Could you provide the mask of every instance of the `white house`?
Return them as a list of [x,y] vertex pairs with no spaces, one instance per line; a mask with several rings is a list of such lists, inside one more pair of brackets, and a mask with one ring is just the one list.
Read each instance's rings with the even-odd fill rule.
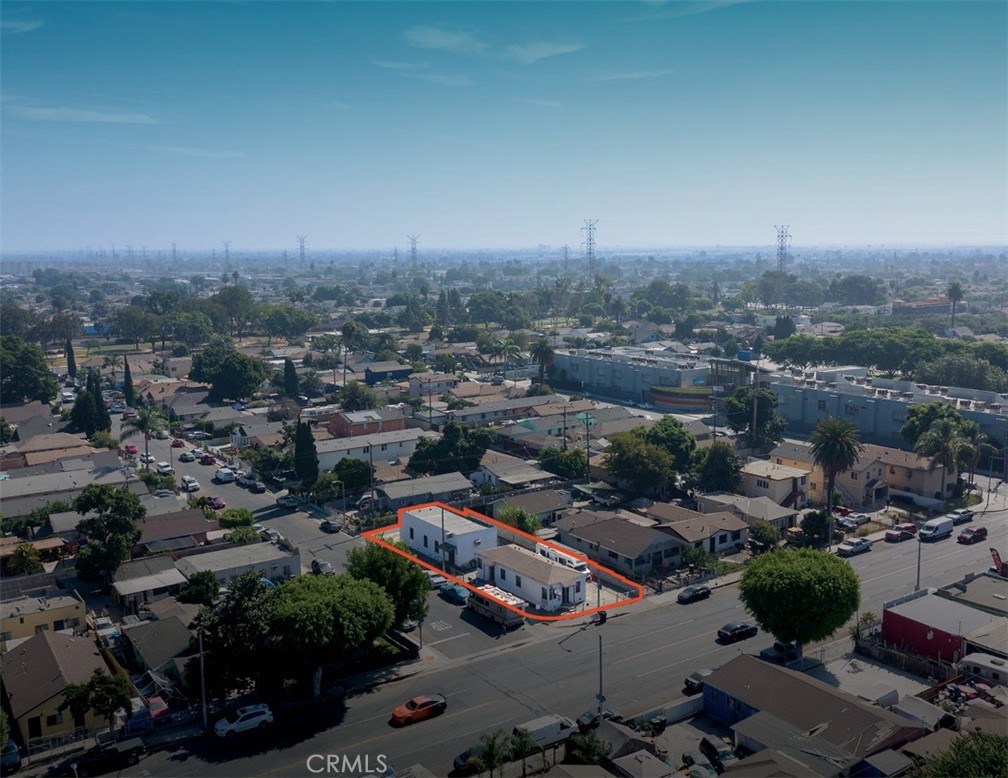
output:
[[483,524],[460,515],[446,508],[431,506],[403,511],[399,538],[420,556],[441,563],[442,559],[449,565],[462,568],[472,565],[475,561],[477,553],[482,549],[495,547],[497,543],[497,527]]
[[433,373],[412,374],[409,378],[409,396],[426,398],[430,396],[437,397],[458,386],[459,380],[455,374]]
[[794,467],[763,460],[748,462],[742,469],[743,482],[741,490],[744,495],[750,497],[768,497],[776,503],[786,507],[803,507],[808,499],[810,470]]
[[537,610],[552,612],[569,609],[585,601],[589,574],[571,568],[514,545],[506,545],[479,551],[476,556],[477,574],[481,579],[523,599]]
[[195,572],[208,571],[213,573],[220,585],[225,586],[244,572],[255,570],[264,578],[271,580],[278,580],[300,575],[301,568],[299,551],[291,553],[271,543],[258,543],[233,547],[205,553],[195,554],[178,559],[175,566],[188,580]]
[[412,456],[420,440],[424,438],[440,438],[440,433],[413,428],[351,437],[317,441],[316,446],[320,472],[331,471],[338,462],[345,458],[350,458],[368,461],[372,458],[388,460],[407,459]]

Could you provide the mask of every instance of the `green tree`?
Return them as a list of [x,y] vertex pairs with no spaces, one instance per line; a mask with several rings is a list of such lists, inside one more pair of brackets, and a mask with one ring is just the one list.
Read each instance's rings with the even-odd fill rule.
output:
[[565,745],[565,762],[571,764],[594,765],[601,765],[608,757],[612,751],[612,745],[605,741],[601,740],[595,730],[591,730],[584,734],[575,733],[569,737]]
[[848,562],[828,553],[811,549],[783,549],[750,559],[739,582],[739,596],[745,608],[760,627],[782,642],[796,641],[802,645],[829,637],[855,614],[860,604],[860,580]]
[[229,508],[221,511],[217,518],[222,528],[229,529],[246,526],[251,528],[255,522],[255,517],[251,510],[244,508]]
[[348,457],[337,462],[332,471],[343,484],[347,492],[354,492],[369,487],[373,481],[375,471],[375,467],[367,461]]
[[319,469],[317,451],[313,434],[309,423],[305,421],[300,421],[295,432],[294,445],[293,466],[299,480],[307,486],[312,485],[319,476]]
[[[394,610],[393,625],[399,625],[408,619],[418,620],[424,618],[428,611],[429,581],[424,569],[403,556],[375,543],[368,543],[364,546],[351,549],[347,555],[346,572],[354,578],[370,580],[382,588],[388,596]],[[404,551],[408,550],[404,543],[397,541],[394,545]]]
[[111,675],[96,667],[93,674],[85,684],[70,684],[64,694],[64,698],[58,707],[60,711],[70,709],[75,721],[83,721],[86,710],[92,710],[108,721],[110,733],[114,731],[116,712],[122,710],[129,711],[131,707],[131,694],[130,685],[122,675]]
[[5,445],[9,443],[13,440],[14,429],[6,420],[3,416],[0,416],[0,445]]
[[523,727],[516,727],[512,734],[510,743],[512,751],[512,758],[520,758],[522,762],[522,772],[523,778],[526,774],[526,758],[542,751],[542,749],[532,736],[529,730]]
[[230,324],[230,332],[240,340],[251,317],[256,304],[249,291],[245,286],[233,285],[224,288],[212,296],[211,300],[221,306],[226,313]]
[[202,608],[194,621],[194,630],[203,633],[203,645],[208,691],[216,694],[233,690],[243,691],[250,686],[260,684],[269,677],[270,669],[264,659],[264,654],[269,655],[274,644],[273,615],[276,602],[276,590],[266,583],[257,571],[247,571],[228,583],[227,591],[210,605]]
[[11,557],[7,563],[7,569],[10,574],[17,575],[29,575],[42,572],[44,568],[41,561],[39,551],[31,542],[24,540],[17,544]]
[[6,712],[2,709],[0,709],[0,750],[5,749],[8,739],[9,741],[10,730]]
[[349,385],[345,383],[339,394],[339,401],[343,410],[349,412],[372,409],[378,407],[379,403],[376,392],[368,386],[357,381],[350,381]]
[[107,431],[111,430],[111,418],[102,393],[99,374],[93,370],[89,370],[86,382],[87,393],[92,397],[94,431],[98,431],[102,430]]
[[960,732],[947,749],[934,754],[912,767],[907,774],[910,778],[946,778],[950,776],[997,778],[1008,778],[1008,738],[1002,735],[977,731],[975,732]]
[[124,365],[123,394],[127,406],[133,407],[135,399],[135,394],[131,371],[127,358],[124,355]]
[[649,443],[660,446],[670,453],[673,459],[674,466],[677,472],[686,472],[689,468],[693,453],[696,448],[696,439],[678,419],[671,415],[663,415],[656,423],[647,428],[644,434],[644,440]]
[[181,602],[210,606],[217,598],[219,594],[219,585],[217,579],[211,571],[197,571],[181,586],[178,597]]
[[990,442],[990,437],[981,431],[979,425],[970,420],[965,420],[960,428],[960,442],[958,452],[958,467],[966,470],[969,474],[968,484],[972,487],[974,483],[975,471],[983,455],[996,453],[998,448]]
[[913,451],[920,456],[928,458],[930,471],[942,467],[940,494],[935,496],[943,501],[946,497],[946,480],[949,472],[954,472],[960,456],[960,450],[964,442],[961,433],[961,424],[949,419],[939,419],[924,432],[918,439]]
[[930,402],[911,405],[907,411],[906,420],[900,431],[901,436],[914,448],[922,434],[933,427],[939,420],[946,420],[951,421],[957,425],[961,424],[963,418],[957,409],[941,400],[935,400]]
[[768,547],[776,546],[780,539],[780,533],[776,526],[767,521],[762,519],[757,519],[750,528],[749,538]]
[[137,435],[143,435],[145,456],[144,469],[150,470],[149,443],[152,437],[168,429],[168,419],[162,410],[153,406],[141,406],[134,417],[122,421],[122,430],[121,438],[125,440]]
[[614,433],[609,439],[609,445],[605,451],[603,462],[606,468],[619,480],[628,482],[636,492],[654,494],[660,493],[675,477],[674,461],[672,456],[665,448],[646,441],[639,427],[635,430]]
[[853,423],[836,417],[827,417],[818,421],[810,436],[810,447],[814,463],[823,470],[826,481],[826,514],[832,515],[833,500],[836,478],[849,470],[857,463],[864,446],[859,440],[857,429]]
[[724,401],[724,412],[729,424],[734,431],[747,433],[752,445],[757,447],[772,441],[780,440],[787,425],[786,420],[777,412],[778,398],[773,392],[766,388],[761,387],[756,390],[756,420],[755,431],[752,427],[753,419],[753,387],[747,385],[735,389]]
[[85,546],[76,554],[76,569],[82,578],[98,579],[104,574],[111,575],[129,555],[133,546],[140,539],[141,531],[138,523],[145,517],[146,511],[138,496],[126,489],[100,484],[89,484],[73,501],[73,508],[85,518],[78,525],[78,532],[85,541]]
[[327,575],[323,576],[299,576],[284,583],[278,591],[274,623],[286,656],[312,670],[311,688],[313,698],[320,697],[323,666],[327,663],[345,661],[368,647],[391,626],[394,614],[393,605],[382,588],[370,580],[360,580],[347,575]]
[[71,338],[67,338],[65,344],[65,353],[67,364],[67,372],[70,378],[76,378],[77,374],[77,368],[74,350]]
[[811,511],[807,512],[801,522],[800,528],[804,544],[812,548],[824,548],[832,542],[833,530],[836,521],[832,515],[824,511]]
[[512,749],[507,736],[501,728],[492,732],[482,735],[479,743],[480,759],[485,767],[489,772],[491,778],[496,770],[503,776],[503,765],[511,757]]
[[14,335],[3,335],[0,339],[0,404],[19,403],[25,400],[34,400],[48,402],[56,397],[58,390],[58,382],[46,363],[45,355],[39,346]]
[[508,505],[505,505],[495,512],[494,518],[527,534],[533,535],[543,528],[539,519],[528,511],[520,507]]
[[285,393],[289,396],[297,396],[299,393],[299,382],[296,368],[293,362],[290,358],[285,358],[284,363],[284,369],[283,384]]
[[718,492],[734,492],[742,482],[742,464],[741,459],[733,446],[725,441],[716,441],[709,447],[696,450],[692,468],[697,488],[703,493]]
[[543,385],[545,371],[548,365],[552,363],[555,353],[548,340],[544,337],[536,340],[533,344],[530,350],[530,356],[539,366],[539,378],[538,383]]
[[261,541],[261,534],[252,526],[243,525],[233,529],[225,535],[225,540],[229,543],[240,545],[245,545],[253,543],[257,543]]
[[434,475],[452,472],[471,473],[477,469],[481,460],[492,440],[492,434],[484,428],[466,428],[454,420],[445,425],[441,439],[424,438],[420,440],[408,464],[409,469],[417,473],[426,473]]
[[209,343],[203,350],[194,354],[189,376],[193,380],[211,384],[210,399],[220,401],[226,398],[239,400],[253,395],[269,375],[267,368],[261,359],[238,352],[231,341],[225,338],[218,338]]
[[951,304],[951,328],[955,328],[955,320],[957,305],[964,299],[965,295],[962,285],[959,281],[951,281],[946,290],[946,296]]
[[586,452],[581,448],[568,448],[563,450],[553,447],[546,447],[540,451],[539,463],[543,469],[566,479],[584,478],[587,471],[588,462]]

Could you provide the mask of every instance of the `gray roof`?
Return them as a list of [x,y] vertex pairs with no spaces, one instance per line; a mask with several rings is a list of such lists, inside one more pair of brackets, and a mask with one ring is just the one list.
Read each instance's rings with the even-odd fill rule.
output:
[[885,611],[953,635],[965,635],[988,625],[999,618],[967,604],[939,596],[932,591],[922,596],[918,596],[903,602],[885,605]]
[[575,524],[568,516],[556,521],[557,528],[562,532],[581,539],[590,544],[598,545],[601,549],[610,550],[630,559],[635,559],[655,544],[669,543],[669,536],[657,530],[636,524],[618,517],[608,518],[585,524]]
[[768,521],[783,519],[798,514],[797,510],[784,507],[776,503],[768,497],[762,496],[753,498],[735,494],[723,493],[713,493],[702,496],[701,503],[709,501],[730,507],[743,515],[753,519],[762,519]]
[[255,565],[260,563],[290,559],[293,555],[270,543],[258,543],[233,547],[211,552],[186,556],[176,561],[176,566],[187,578],[197,571],[209,571],[214,572]]
[[108,670],[93,639],[70,636],[57,632],[42,631],[7,652],[0,672],[13,716],[17,718],[63,692],[69,683],[86,683],[95,669]]
[[541,584],[566,586],[585,579],[585,574],[513,545],[506,545],[477,552],[476,556],[483,559],[485,565],[500,565]]
[[316,451],[320,454],[334,452],[345,451],[368,446],[373,447],[388,443],[398,443],[408,441],[418,441],[424,438],[440,438],[440,433],[414,428],[376,433],[372,434],[321,440],[316,443]]
[[507,496],[494,502],[491,506],[495,512],[501,507],[510,506],[523,509],[533,514],[538,514],[561,510],[569,506],[571,499],[569,493],[555,490],[541,490],[512,496]]
[[398,500],[410,497],[433,496],[451,493],[468,491],[473,488],[472,482],[459,472],[444,474],[386,484],[378,490],[390,500]]
[[145,665],[152,670],[157,670],[175,657],[189,650],[191,633],[183,619],[175,615],[149,622],[122,631],[123,636],[128,639],[137,655],[141,657]]

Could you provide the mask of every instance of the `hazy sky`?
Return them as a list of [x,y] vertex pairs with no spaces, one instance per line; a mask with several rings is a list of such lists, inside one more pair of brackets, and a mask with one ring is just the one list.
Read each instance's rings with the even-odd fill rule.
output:
[[2,245],[3,251],[84,247],[213,248],[297,248],[296,234],[308,235],[308,248],[408,248],[407,233],[420,234],[420,248],[581,246],[583,219],[596,219],[599,251],[609,246],[773,245],[775,224],[789,224],[795,245],[1005,244],[1008,3],[1003,2],[698,1],[682,2],[323,2],[22,3],[5,0],[2,7]]

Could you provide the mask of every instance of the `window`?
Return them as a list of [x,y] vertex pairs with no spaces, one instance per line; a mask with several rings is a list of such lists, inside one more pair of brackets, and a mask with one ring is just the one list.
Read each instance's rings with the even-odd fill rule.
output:
[[370,449],[371,448],[366,446],[362,448],[362,453],[366,454],[369,453]]
[[728,542],[728,534],[726,533],[718,535],[717,544],[722,545]]
[[423,537],[423,542],[422,544],[424,548],[428,548],[428,538],[425,534]]
[[817,484],[816,482],[812,482],[810,483],[810,487],[812,490],[816,490],[817,488]]
[[820,410],[826,410],[827,405],[825,400],[821,399],[817,401],[817,409]]
[[890,466],[890,471],[889,471],[891,475],[895,475],[895,473],[896,471],[894,466]]
[[618,555],[615,551],[609,550],[608,550],[607,554],[610,559],[618,559]]
[[756,478],[756,484],[758,488],[768,489],[770,485],[768,480],[764,479]]
[[858,480],[858,473],[854,472],[850,473],[851,480],[856,481]]
[[545,601],[548,597],[547,589],[545,587],[541,587],[541,599]]
[[782,463],[782,459],[778,457],[776,460],[776,464],[781,465]]
[[435,540],[434,543],[434,549],[433,549],[435,553],[436,554],[440,552],[440,546],[439,541]]
[[736,530],[731,533],[731,537],[732,541],[738,541],[741,537],[741,532],[740,530]]
[[[575,593],[580,593],[581,589],[581,581],[579,580],[575,582]],[[995,676],[996,678],[996,673]]]
[[516,575],[515,578],[515,585],[520,588],[522,585],[522,581],[521,576]]
[[501,568],[499,576],[501,581],[505,581],[506,579],[506,570]]
[[60,631],[64,629],[65,622],[61,619],[62,620],[55,620],[53,623],[53,631]]
[[845,405],[845,414],[849,416],[855,417],[859,416],[859,407],[854,405]]
[[381,446],[381,450],[384,451],[386,451],[388,446],[386,445],[388,444],[382,444]]
[[8,631],[3,631],[5,632],[0,632],[0,641],[8,641],[12,639],[12,632]]
[[58,725],[62,723],[63,719],[62,712],[58,712],[53,715],[48,715],[46,718],[46,727],[53,727]]
[[410,527],[409,530],[409,537],[411,540],[415,539],[414,527]]

